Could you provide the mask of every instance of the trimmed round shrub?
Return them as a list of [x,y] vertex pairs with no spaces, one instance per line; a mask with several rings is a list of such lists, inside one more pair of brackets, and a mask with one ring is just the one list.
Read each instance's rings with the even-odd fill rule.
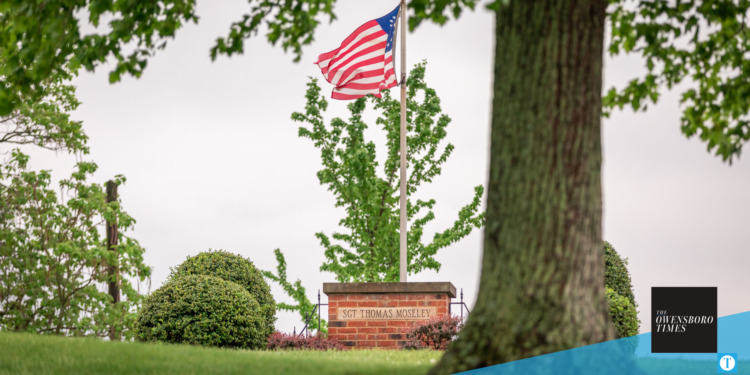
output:
[[619,295],[613,290],[611,288],[607,288],[606,294],[610,309],[610,316],[615,326],[616,331],[619,337],[622,338],[633,336],[638,334],[640,322],[638,318],[636,309],[627,298]]
[[189,275],[207,275],[217,277],[237,284],[244,288],[252,295],[259,305],[261,315],[265,318],[265,322],[263,331],[266,338],[270,336],[275,330],[276,312],[276,305],[269,286],[264,279],[260,271],[246,258],[221,250],[204,252],[193,257],[189,257],[179,266],[172,268],[169,280]]
[[638,306],[635,299],[631,282],[631,278],[627,268],[627,258],[622,259],[611,244],[605,241],[604,244],[605,271],[605,286],[611,289],[619,295],[628,299],[634,307]]
[[260,313],[259,305],[247,290],[237,284],[215,277],[202,275],[192,275],[170,280],[146,298],[135,322],[136,341],[156,341],[169,343],[252,349],[260,349],[266,347],[265,320]]

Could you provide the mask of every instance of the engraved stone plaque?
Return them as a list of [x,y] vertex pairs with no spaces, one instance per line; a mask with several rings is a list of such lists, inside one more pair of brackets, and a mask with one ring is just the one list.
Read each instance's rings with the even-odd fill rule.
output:
[[437,315],[437,308],[433,306],[431,307],[426,306],[424,307],[366,307],[338,308],[337,315],[338,320],[346,321],[347,320],[425,320]]

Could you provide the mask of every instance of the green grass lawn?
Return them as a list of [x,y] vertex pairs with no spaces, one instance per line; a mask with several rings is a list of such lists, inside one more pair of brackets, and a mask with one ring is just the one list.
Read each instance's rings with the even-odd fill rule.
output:
[[161,374],[199,375],[220,374],[224,375],[239,374],[384,374],[390,375],[403,374],[424,374],[443,352],[427,351],[347,351],[343,352],[287,351],[283,352],[227,350],[188,346],[111,342],[94,339],[81,339],[0,332],[0,374],[24,375],[29,374],[39,375],[129,374]]

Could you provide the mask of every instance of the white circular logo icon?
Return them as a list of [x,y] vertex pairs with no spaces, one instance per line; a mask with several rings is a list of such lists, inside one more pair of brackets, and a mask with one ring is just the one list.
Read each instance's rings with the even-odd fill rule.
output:
[[731,371],[735,366],[735,360],[732,356],[728,355],[726,355],[721,358],[719,362],[720,367],[725,371]]

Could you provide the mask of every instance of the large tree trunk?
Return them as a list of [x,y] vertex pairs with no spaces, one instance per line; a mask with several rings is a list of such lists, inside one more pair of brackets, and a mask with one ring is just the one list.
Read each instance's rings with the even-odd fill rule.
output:
[[573,348],[615,338],[605,297],[601,229],[602,208],[600,131],[603,47],[606,0],[511,0],[508,6],[499,5],[497,14],[495,72],[488,198],[482,272],[477,302],[465,328],[438,365],[432,370],[432,374],[448,374]]

